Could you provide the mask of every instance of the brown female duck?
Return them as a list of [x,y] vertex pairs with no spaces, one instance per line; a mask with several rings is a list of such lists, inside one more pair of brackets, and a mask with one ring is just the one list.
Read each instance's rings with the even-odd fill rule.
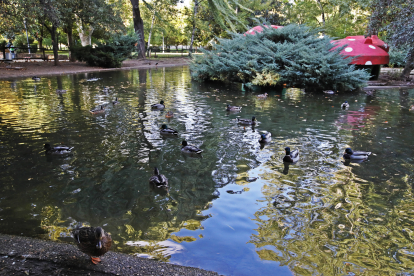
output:
[[84,253],[90,256],[91,260],[94,264],[98,264],[101,261],[99,257],[103,255],[110,249],[112,242],[111,236],[107,233],[100,227],[80,227],[82,228],[77,228],[72,231],[74,239],[77,244],[78,248]]

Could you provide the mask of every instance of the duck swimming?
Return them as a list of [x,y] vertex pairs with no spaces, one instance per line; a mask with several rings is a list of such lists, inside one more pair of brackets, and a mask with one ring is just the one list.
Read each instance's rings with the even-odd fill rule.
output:
[[111,103],[114,105],[120,104],[119,103],[117,96],[116,99]]
[[256,120],[255,116],[253,116],[251,120],[247,119],[241,119],[237,118],[238,122],[239,123],[245,125],[255,125],[257,121]]
[[33,75],[32,80],[36,81],[40,81],[42,79],[40,77],[34,76]]
[[155,104],[151,105],[151,108],[154,109],[158,109],[160,110],[165,108],[164,102],[162,99],[159,104]]
[[272,133],[269,132],[261,134],[261,136],[259,140],[260,143],[265,143],[270,141],[271,139],[271,134]]
[[364,160],[368,159],[368,157],[371,153],[372,152],[358,151],[352,151],[352,149],[350,148],[346,148],[345,152],[343,156],[344,159]]
[[184,153],[188,153],[192,154],[193,153],[197,154],[201,154],[203,151],[197,147],[192,145],[189,145],[186,141],[182,141],[182,147],[181,151]]
[[163,124],[161,127],[160,133],[162,134],[171,135],[178,135],[178,132],[176,130],[169,128],[168,128],[166,124]]
[[234,106],[230,106],[228,103],[227,106],[226,110],[229,111],[239,111],[243,108],[242,107]]
[[156,167],[154,167],[154,175],[150,177],[149,182],[152,185],[157,188],[167,188],[168,186],[168,180],[164,175],[160,174],[158,168]]
[[104,231],[101,227],[80,227],[82,228],[77,228],[72,231],[73,236],[76,243],[80,251],[90,256],[91,260],[94,264],[98,264],[101,261],[99,257],[105,254],[110,248],[112,244],[112,240],[110,235]]
[[63,145],[52,147],[51,146],[51,145],[47,143],[47,144],[44,145],[45,151],[46,154],[51,155],[65,155],[73,153],[71,152],[74,147],[70,147]]
[[285,150],[286,154],[284,158],[283,157],[283,162],[295,163],[296,162],[299,160],[299,150],[297,149],[291,152],[289,147],[286,147]]
[[331,90],[324,90],[323,93],[328,94],[335,94],[335,92]]
[[174,115],[172,111],[168,111],[166,115],[164,116],[167,118],[172,118]]
[[105,109],[103,105],[100,105],[100,107],[90,110],[90,113],[95,114],[100,114],[105,113]]
[[259,98],[267,98],[268,94],[269,93],[263,93],[265,94],[260,94],[256,96]]
[[349,108],[349,104],[346,100],[341,106],[342,109],[346,109]]

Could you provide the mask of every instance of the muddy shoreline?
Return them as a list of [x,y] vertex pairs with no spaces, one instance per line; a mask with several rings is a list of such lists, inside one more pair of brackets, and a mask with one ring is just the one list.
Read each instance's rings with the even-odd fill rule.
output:
[[90,275],[94,276],[109,275],[206,275],[220,275],[215,272],[208,271],[202,269],[171,264],[111,251],[107,253],[101,258],[102,262],[96,266],[92,263],[87,255],[79,251],[75,245],[17,236],[5,235],[0,234],[0,275],[16,275],[20,276],[35,275]]

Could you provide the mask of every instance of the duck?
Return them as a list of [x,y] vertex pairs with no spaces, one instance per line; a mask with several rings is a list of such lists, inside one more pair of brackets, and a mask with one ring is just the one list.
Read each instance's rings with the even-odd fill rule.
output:
[[291,152],[289,147],[286,147],[285,150],[286,154],[284,158],[283,157],[283,162],[295,163],[296,162],[299,160],[299,150],[297,149]]
[[167,118],[172,118],[174,115],[172,111],[168,111],[166,115],[164,116]]
[[413,111],[414,111],[414,105],[411,105],[410,109],[408,110]]
[[150,177],[149,182],[152,185],[157,188],[167,188],[168,186],[168,180],[164,175],[159,173],[159,171],[157,167],[154,167],[154,175]]
[[226,110],[229,111],[239,111],[243,108],[242,107],[234,106],[230,106],[228,103],[227,106]]
[[52,148],[50,144],[46,143],[44,146],[45,152],[46,154],[51,155],[67,155],[72,153],[72,149],[75,147],[70,147],[63,145],[53,147]]
[[335,94],[335,92],[331,90],[324,90],[323,93],[328,94]]
[[369,96],[373,96],[376,90],[365,90],[366,94]]
[[40,81],[41,79],[41,78],[37,76],[33,76],[32,79],[32,80],[36,81]]
[[152,104],[151,107],[153,109],[158,109],[160,110],[165,108],[164,102],[162,99],[159,104]]
[[111,103],[114,105],[120,104],[119,103],[117,96],[116,99]]
[[90,78],[92,79],[88,79],[85,81],[92,82],[97,81],[100,79],[98,78]]
[[61,93],[65,93],[68,91],[66,90],[57,89],[56,92],[56,93],[63,94]]
[[349,104],[346,100],[341,106],[342,109],[346,109],[349,108]]
[[261,143],[265,143],[270,141],[271,139],[271,133],[269,132],[265,133],[262,133],[260,136],[259,142]]
[[75,229],[72,231],[73,237],[80,251],[90,256],[91,260],[93,264],[97,264],[102,261],[98,258],[108,252],[112,244],[112,240],[111,236],[107,233],[100,227],[81,227]]
[[181,151],[184,153],[188,153],[193,154],[191,153],[200,154],[204,151],[195,146],[191,145],[188,144],[187,141],[183,140],[181,145],[182,145]]
[[105,112],[105,109],[103,105],[100,105],[100,107],[90,110],[90,113],[95,114],[101,114]]
[[245,125],[255,125],[257,121],[256,120],[255,116],[253,116],[251,120],[247,119],[241,119],[237,118],[238,122],[239,123]]
[[263,93],[265,94],[260,94],[256,96],[259,98],[267,98],[268,94],[269,93]]
[[352,151],[352,149],[350,148],[346,148],[343,157],[345,159],[365,160],[369,158],[368,157],[371,153],[372,152],[360,151]]
[[162,134],[169,135],[178,135],[178,132],[176,130],[169,128],[168,128],[166,124],[163,124],[161,127],[160,133]]
[[105,93],[108,93],[110,90],[108,86],[105,86],[103,89],[104,94]]

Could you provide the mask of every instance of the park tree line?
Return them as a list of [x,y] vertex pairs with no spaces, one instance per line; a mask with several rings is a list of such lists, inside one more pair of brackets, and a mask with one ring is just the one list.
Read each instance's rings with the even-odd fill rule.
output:
[[25,22],[31,38],[41,47],[45,41],[52,42],[56,63],[58,52],[58,36],[70,49],[76,40],[84,46],[100,41],[104,42],[118,34],[136,35],[137,58],[145,58],[146,50],[152,45],[164,45],[168,47],[188,44],[191,53],[195,45],[207,47],[221,38],[230,38],[232,32],[241,33],[258,24],[258,20],[276,25],[287,25],[293,23],[304,24],[313,29],[318,28],[321,33],[338,38],[342,38],[351,35],[366,35],[377,34],[405,56],[406,66],[405,75],[414,65],[414,4],[412,0],[269,0],[95,0],[0,0],[0,13],[2,17],[0,24],[0,33],[4,39],[12,39],[25,31]]

